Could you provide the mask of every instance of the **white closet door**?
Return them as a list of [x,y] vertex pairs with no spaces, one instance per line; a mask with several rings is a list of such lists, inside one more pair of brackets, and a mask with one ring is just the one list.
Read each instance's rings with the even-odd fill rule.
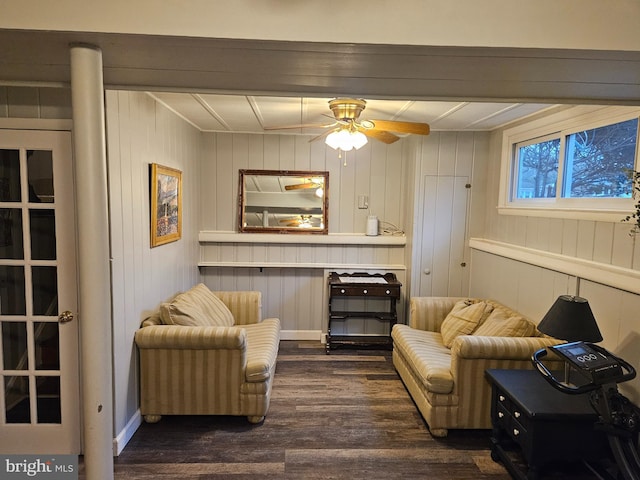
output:
[[469,178],[465,176],[438,176],[426,175],[423,179],[422,216],[421,223],[418,228],[422,242],[419,263],[420,268],[418,293],[413,296],[467,296],[469,279],[467,238]]

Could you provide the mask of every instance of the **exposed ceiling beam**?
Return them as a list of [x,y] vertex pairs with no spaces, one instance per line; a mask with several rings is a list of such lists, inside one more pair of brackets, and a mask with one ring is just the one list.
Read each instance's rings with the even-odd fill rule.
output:
[[110,88],[179,91],[203,93],[212,92],[320,96],[349,96],[426,100],[512,101],[566,103],[603,103],[627,105],[640,105],[640,52],[535,49],[370,45],[215,39],[92,33],[37,32],[0,30],[0,83],[27,82],[33,84],[69,84],[69,43],[86,42],[99,46],[103,52],[105,84]]

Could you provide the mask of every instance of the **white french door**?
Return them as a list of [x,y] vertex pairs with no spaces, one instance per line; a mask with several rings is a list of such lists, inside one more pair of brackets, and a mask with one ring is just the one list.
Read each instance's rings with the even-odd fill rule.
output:
[[79,352],[78,347],[76,254],[71,134],[67,132],[0,130],[0,336],[0,375],[4,394],[0,396],[0,452],[7,454],[80,454]]

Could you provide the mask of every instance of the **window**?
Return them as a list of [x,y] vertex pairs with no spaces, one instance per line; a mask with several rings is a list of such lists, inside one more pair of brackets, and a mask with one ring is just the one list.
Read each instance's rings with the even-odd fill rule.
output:
[[551,198],[556,196],[559,160],[560,139],[552,139],[533,143],[527,143],[517,145],[517,188],[514,196],[519,199],[532,198]]
[[562,196],[567,198],[574,197],[584,198],[589,197],[627,197],[631,196],[632,182],[629,171],[634,170],[638,131],[638,117],[627,121],[570,134],[566,137],[565,158],[565,169]]
[[547,216],[551,211],[566,211],[561,215],[548,215],[577,218],[586,218],[571,213],[582,211],[616,213],[618,221],[621,213],[631,209],[632,182],[631,172],[638,169],[638,133],[640,110],[620,107],[572,107],[552,116],[504,132],[502,179],[500,201],[501,213],[517,213],[508,209],[532,209],[546,211],[537,215]]

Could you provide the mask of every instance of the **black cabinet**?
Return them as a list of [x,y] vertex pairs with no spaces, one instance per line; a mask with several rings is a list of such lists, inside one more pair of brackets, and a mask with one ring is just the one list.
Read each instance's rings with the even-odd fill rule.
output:
[[[609,449],[606,435],[593,427],[598,417],[590,404],[588,394],[574,395],[565,394],[555,389],[536,370],[486,370],[486,376],[492,386],[492,403],[491,407],[492,427],[492,459],[501,461],[514,478],[531,480],[539,478],[541,472],[551,463],[561,463],[565,464],[590,459],[599,459],[609,456]],[[523,472],[513,460],[513,452],[521,456],[526,463],[527,470]]]
[[[378,346],[390,348],[392,344],[391,337],[391,329],[397,322],[396,302],[400,298],[401,284],[393,273],[379,274],[358,273],[342,274],[331,272],[328,278],[329,295],[328,312],[328,323],[326,352],[340,345],[356,346]],[[346,320],[351,318],[374,319],[385,321],[388,325],[388,332],[384,335],[335,335],[332,330],[335,323]],[[382,300],[385,305],[385,309],[365,310],[354,310],[346,308],[346,303],[351,298],[372,298]],[[340,307],[336,306],[340,299]]]

